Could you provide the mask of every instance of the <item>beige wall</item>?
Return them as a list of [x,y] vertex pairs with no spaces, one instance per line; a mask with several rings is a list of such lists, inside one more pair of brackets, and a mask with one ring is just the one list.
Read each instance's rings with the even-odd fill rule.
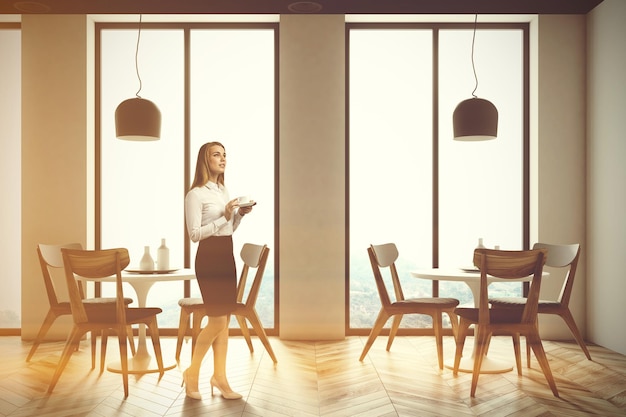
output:
[[289,339],[335,339],[344,337],[345,269],[345,207],[345,78],[344,17],[340,15],[319,15],[315,16],[281,16],[280,31],[280,221],[280,336]]
[[[33,338],[45,315],[48,305],[36,254],[36,244],[41,243],[78,242],[86,245],[87,227],[86,169],[87,159],[86,147],[88,134],[87,127],[87,36],[86,17],[77,15],[67,16],[23,15],[22,20],[22,237],[21,245],[22,259],[22,337],[27,340]],[[51,336],[65,338],[67,332],[60,323],[51,329]]]
[[[553,243],[580,243],[582,247],[580,260],[570,307],[581,332],[585,333],[585,268],[588,249],[585,240],[585,125],[585,98],[585,15],[541,15],[538,21],[538,52],[537,138],[537,164],[538,168],[536,201],[530,202],[537,205],[537,241]],[[542,336],[554,339],[572,339],[571,334],[560,318],[553,316],[540,316],[540,329]],[[558,297],[564,277],[552,271],[552,277],[543,281],[541,292],[543,298],[554,299]]]

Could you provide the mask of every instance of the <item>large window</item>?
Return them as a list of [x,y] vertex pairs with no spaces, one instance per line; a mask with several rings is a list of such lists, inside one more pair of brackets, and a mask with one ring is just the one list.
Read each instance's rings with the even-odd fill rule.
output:
[[[349,249],[349,329],[369,328],[373,325],[380,306],[366,250],[369,244],[396,243],[401,254],[397,264],[405,295],[411,297],[438,295],[459,298],[464,305],[473,305],[471,291],[462,283],[441,282],[435,283],[411,277],[410,270],[432,266],[461,267],[471,265],[473,250],[481,237],[489,247],[499,246],[504,249],[521,249],[527,246],[527,182],[525,106],[525,38],[528,28],[524,25],[478,25],[474,56],[479,82],[476,94],[493,102],[499,110],[498,139],[485,142],[460,142],[452,140],[452,113],[459,102],[470,97],[475,84],[471,58],[473,25],[374,25],[352,24],[348,30],[349,53]],[[403,327],[431,327],[430,316],[417,316],[403,318]],[[519,295],[523,291],[521,284],[499,284],[501,293]]]
[[[267,244],[274,253],[275,95],[276,28],[273,24],[225,25],[143,24],[141,32],[137,67],[141,78],[141,96],[155,102],[162,114],[161,140],[152,142],[129,142],[115,139],[114,112],[120,102],[135,95],[139,86],[135,65],[135,51],[138,33],[136,26],[103,24],[98,26],[99,56],[100,133],[97,154],[100,166],[96,189],[98,199],[97,244],[102,248],[123,246],[129,249],[132,266],[137,267],[146,245],[150,247],[152,257],[156,260],[156,250],[163,237],[170,250],[170,264],[172,268],[192,267],[197,245],[188,243],[184,220],[184,197],[194,173],[198,149],[205,142],[218,140],[225,145],[228,157],[226,184],[232,197],[249,194],[258,203],[252,214],[246,217],[233,236],[239,273],[242,265],[237,255],[245,242]],[[186,295],[200,296],[195,280],[185,294],[183,282],[162,282],[154,285],[148,296],[148,304],[161,307],[164,311],[159,317],[160,328],[177,328],[179,314],[178,299]],[[269,258],[257,306],[261,320],[266,327],[274,328],[274,257]],[[103,293],[115,291],[103,285]],[[133,297],[132,287],[124,289]]]

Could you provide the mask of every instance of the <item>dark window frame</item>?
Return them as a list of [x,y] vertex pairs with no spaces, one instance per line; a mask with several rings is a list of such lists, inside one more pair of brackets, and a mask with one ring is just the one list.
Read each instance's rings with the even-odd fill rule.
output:
[[[368,335],[371,329],[350,327],[350,197],[350,180],[349,176],[350,160],[350,127],[349,123],[350,105],[350,58],[350,34],[352,30],[393,29],[429,29],[433,31],[433,118],[432,122],[433,132],[433,204],[432,267],[439,267],[439,208],[438,199],[439,169],[439,155],[438,151],[439,135],[438,126],[439,120],[438,55],[439,31],[449,29],[473,29],[475,23],[347,23],[345,29],[345,83],[346,87],[345,104],[346,129],[345,134],[345,215],[346,221],[345,240],[345,336]],[[522,131],[523,151],[522,218],[522,243],[524,249],[529,249],[530,245],[530,61],[530,23],[477,23],[476,28],[482,30],[500,30],[504,29],[521,30],[523,42],[522,50],[523,56],[522,69],[523,85],[523,112]],[[408,329],[402,328],[398,330],[398,335],[434,335],[433,328]],[[437,297],[439,293],[439,281],[432,281],[432,296]],[[528,294],[528,283],[523,283],[523,296]],[[451,334],[451,329],[444,329],[445,334]],[[388,329],[383,329],[382,334],[388,334]]]
[[[191,182],[190,173],[190,164],[195,163],[195,159],[190,154],[190,68],[190,31],[196,29],[216,29],[220,30],[229,29],[271,29],[274,33],[274,115],[274,183],[275,191],[274,212],[275,232],[273,244],[276,249],[279,245],[279,144],[279,23],[273,23],[177,23],[144,23],[140,24],[142,29],[161,29],[184,30],[184,54],[185,66],[184,93],[185,97],[184,124],[184,190],[188,189]],[[95,112],[95,216],[95,249],[101,249],[101,147],[101,76],[100,72],[101,64],[101,34],[103,30],[120,29],[139,29],[139,23],[97,23],[95,25],[95,84],[94,88]],[[273,250],[274,264],[274,326],[266,329],[268,335],[275,336],[279,334],[279,289],[280,275],[279,250]],[[191,264],[190,242],[184,223],[184,219],[181,219],[181,233],[185,233],[184,262],[184,267],[189,268]],[[191,288],[189,280],[180,284],[183,289],[180,297],[190,297]],[[169,336],[176,336],[178,328],[165,328],[160,330],[162,335]],[[231,328],[231,335],[241,335],[240,328]],[[101,290],[100,284],[96,284],[95,288],[96,296],[100,296]]]

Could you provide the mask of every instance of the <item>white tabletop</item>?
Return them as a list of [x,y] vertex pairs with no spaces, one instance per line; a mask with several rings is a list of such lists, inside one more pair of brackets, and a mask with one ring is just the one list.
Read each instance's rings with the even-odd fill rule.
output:
[[[411,275],[418,278],[447,281],[457,281],[466,283],[470,289],[473,295],[475,307],[478,307],[479,302],[481,273],[477,270],[469,272],[470,266],[466,269],[458,268],[428,268],[411,271]],[[487,274],[487,280],[489,284],[496,282],[528,282],[532,281],[533,275],[523,277],[510,279],[498,278]],[[544,278],[549,276],[549,272],[543,271],[542,276]]]
[[[140,273],[123,270],[121,275],[122,281],[130,284],[135,290],[137,294],[139,307],[145,307],[146,298],[149,290],[155,282],[190,280],[196,279],[195,271],[189,269],[179,269],[171,272],[163,273]],[[85,281],[102,282],[115,282],[116,278],[115,274],[114,275],[101,278],[87,278],[79,276],[75,278]]]
[[[170,272],[149,272],[151,273],[143,272],[142,273],[123,270],[122,273],[122,281],[131,283],[140,282],[150,282],[173,281],[197,279],[196,278],[194,270],[184,268],[182,269],[174,270]],[[76,277],[79,279],[86,281],[114,282],[117,278],[113,275],[102,278],[92,278]]]
[[416,277],[435,280],[438,279],[454,281],[464,281],[469,278],[480,278],[480,272],[477,270],[473,272],[468,272],[460,268],[425,268],[411,271],[411,274]]
[[[474,283],[479,284],[481,275],[479,270],[468,271],[470,268],[465,269],[459,268],[427,268],[411,271],[411,273],[414,277],[434,280],[457,281],[465,282],[469,285]],[[488,275],[487,278],[488,282],[493,282],[532,281],[532,275],[526,277],[511,279],[507,279],[499,278]],[[544,271],[542,276],[545,277],[550,274]]]

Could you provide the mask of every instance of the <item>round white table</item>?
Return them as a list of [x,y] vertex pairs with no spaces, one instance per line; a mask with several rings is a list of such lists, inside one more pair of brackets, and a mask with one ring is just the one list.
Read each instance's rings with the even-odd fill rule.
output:
[[[477,270],[473,270],[456,268],[430,268],[411,271],[411,275],[418,278],[433,280],[464,282],[470,289],[472,293],[475,307],[478,308],[479,305],[481,273]],[[481,367],[481,374],[501,373],[511,371],[514,367],[504,362],[484,357]],[[470,358],[462,358],[458,371],[473,373],[474,355],[475,345]],[[517,279],[502,279],[487,275],[488,284],[495,282],[528,281],[532,281],[532,276],[525,277]],[[445,367],[452,369],[454,366],[448,363]],[[548,272],[544,271],[542,275],[545,277],[549,276]]]
[[[122,281],[130,284],[133,288],[137,296],[137,301],[138,307],[146,307],[148,293],[155,282],[190,280],[196,279],[195,272],[190,269],[180,269],[171,272],[163,273],[153,272],[149,273],[143,272],[142,273],[126,271],[122,271]],[[155,360],[148,351],[146,341],[146,326],[140,323],[138,331],[138,343],[135,355],[128,362],[128,369],[130,374],[139,374],[159,372],[158,366]],[[76,277],[84,281],[103,282],[115,282],[116,278],[114,275],[109,277],[96,279],[97,278],[89,279],[82,277]],[[118,361],[107,366],[107,370],[112,372],[121,373],[121,363]],[[164,364],[165,370],[173,369],[177,364]]]

